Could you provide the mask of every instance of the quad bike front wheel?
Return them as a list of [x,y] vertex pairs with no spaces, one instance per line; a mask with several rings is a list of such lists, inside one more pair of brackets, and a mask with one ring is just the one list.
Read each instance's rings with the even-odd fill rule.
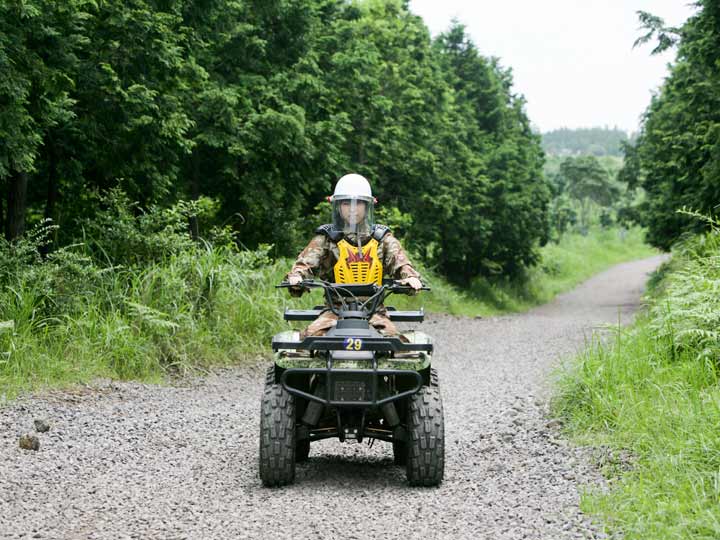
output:
[[259,449],[259,471],[263,485],[270,487],[291,484],[295,479],[296,437],[295,404],[294,397],[287,392],[282,386],[268,381],[265,387],[261,402],[260,442]]
[[437,486],[442,482],[444,475],[444,423],[442,401],[438,387],[431,387],[425,386],[417,393],[412,396],[409,401],[407,425],[408,434],[406,471],[409,484],[413,486]]

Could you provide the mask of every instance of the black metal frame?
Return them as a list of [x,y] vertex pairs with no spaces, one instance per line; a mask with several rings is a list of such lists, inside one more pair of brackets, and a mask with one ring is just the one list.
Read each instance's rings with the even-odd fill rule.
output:
[[[378,369],[377,360],[373,359],[373,369],[334,369],[332,360],[328,359],[326,368],[289,368],[283,371],[280,380],[282,386],[289,394],[332,407],[344,407],[373,408],[405,398],[418,392],[424,383],[421,373],[413,370]],[[333,377],[343,375],[369,375],[371,379],[370,392],[371,399],[362,401],[330,400]],[[326,394],[324,398],[304,391],[289,385],[288,380],[293,375],[326,375],[325,388]],[[411,377],[415,379],[415,385],[412,389],[378,399],[379,377],[396,376]]]
[[[347,316],[350,311],[358,311],[350,318],[364,318],[368,319],[379,309],[386,298],[392,294],[415,294],[415,290],[408,286],[399,284],[392,280],[388,280],[380,286],[372,283],[362,284],[341,284],[310,280],[304,280],[297,285],[293,286],[286,282],[281,283],[277,288],[295,288],[300,289],[323,288],[325,299],[326,308],[342,319],[342,310]],[[286,310],[286,316],[286,320],[305,320],[312,315],[318,316],[322,310],[314,314],[316,310]],[[408,318],[402,319],[398,318],[395,320],[404,320],[408,322],[421,321],[425,318],[422,310],[418,312],[397,312],[401,318],[404,313]],[[346,304],[345,298],[352,298],[351,307]],[[419,290],[431,290],[427,287],[423,286]],[[290,312],[289,316],[298,318],[287,318],[288,311]],[[339,302],[343,307],[335,306]]]
[[[425,317],[424,308],[417,311],[399,311],[391,307],[386,307],[387,315],[392,322],[423,322]],[[286,309],[284,313],[284,320],[289,321],[312,321],[318,318],[324,312],[329,310],[329,308],[322,308],[320,309],[304,310]]]

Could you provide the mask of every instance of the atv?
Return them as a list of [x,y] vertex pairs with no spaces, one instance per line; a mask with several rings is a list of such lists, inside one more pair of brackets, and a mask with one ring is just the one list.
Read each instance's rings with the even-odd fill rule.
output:
[[[273,336],[274,365],[268,369],[261,405],[259,471],[264,486],[282,486],[294,482],[296,463],[308,460],[311,442],[337,437],[341,442],[384,441],[392,443],[395,464],[405,466],[409,484],[415,486],[438,486],[444,476],[444,419],[437,374],[431,365],[433,347],[431,338],[420,332],[408,332],[400,336],[384,336],[369,324],[370,317],[383,306],[384,299],[392,293],[410,293],[413,289],[391,280],[381,284],[335,284],[321,281],[305,280],[299,285],[308,289],[323,287],[326,305],[310,310],[286,310],[283,318],[288,321],[313,321],[325,310],[331,310],[338,318],[337,325],[322,336],[300,338],[299,331],[286,331]],[[392,322],[420,322],[424,320],[424,311],[399,311],[391,307],[385,307]],[[291,287],[286,281],[277,287]]]

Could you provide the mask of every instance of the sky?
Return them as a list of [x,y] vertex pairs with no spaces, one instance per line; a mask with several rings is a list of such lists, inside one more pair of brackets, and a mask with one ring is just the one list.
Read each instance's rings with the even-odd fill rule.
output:
[[640,9],[661,17],[671,26],[681,25],[696,9],[686,0],[411,0],[409,9],[422,17],[434,36],[447,29],[454,17],[465,25],[469,34],[483,55],[499,57],[501,65],[512,68],[515,82],[514,92],[525,96],[527,113],[534,126],[544,132],[563,127],[616,126],[628,132],[637,131],[642,114],[667,73],[667,64],[674,59],[674,50],[658,56],[651,56],[652,44],[633,49],[633,43],[642,33],[636,12]]

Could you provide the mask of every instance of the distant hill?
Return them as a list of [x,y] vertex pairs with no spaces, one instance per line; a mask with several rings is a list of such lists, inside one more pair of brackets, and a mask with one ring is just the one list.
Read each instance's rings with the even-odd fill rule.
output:
[[621,142],[628,140],[627,133],[617,128],[582,128],[574,129],[562,128],[542,134],[542,144],[545,151],[551,155],[584,155],[607,156],[622,156]]

